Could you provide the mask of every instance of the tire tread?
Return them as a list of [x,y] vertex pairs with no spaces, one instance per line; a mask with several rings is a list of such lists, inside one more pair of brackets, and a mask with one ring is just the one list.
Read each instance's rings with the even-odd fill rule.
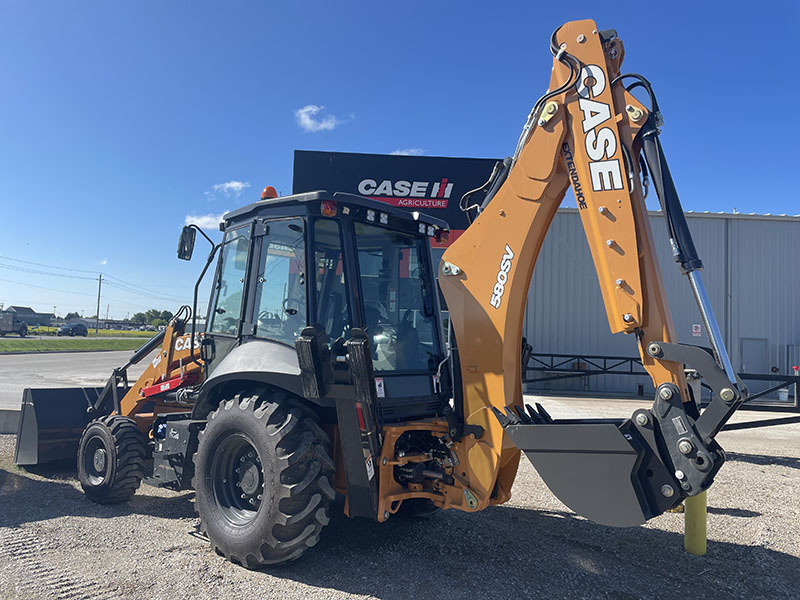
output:
[[[330,449],[330,439],[319,424],[317,415],[299,400],[285,393],[261,390],[237,394],[234,398],[221,402],[216,410],[209,415],[209,423],[229,411],[239,410],[251,412],[253,418],[260,422],[267,433],[279,468],[271,494],[275,504],[274,516],[258,548],[236,548],[221,540],[210,539],[214,549],[230,561],[252,569],[289,562],[298,559],[305,550],[318,542],[322,528],[329,523],[329,507],[335,496],[331,483],[334,467]],[[208,536],[209,528],[196,500],[195,509],[200,519],[200,530]],[[193,483],[195,490],[203,484],[198,468]],[[208,426],[200,434],[199,452]]]

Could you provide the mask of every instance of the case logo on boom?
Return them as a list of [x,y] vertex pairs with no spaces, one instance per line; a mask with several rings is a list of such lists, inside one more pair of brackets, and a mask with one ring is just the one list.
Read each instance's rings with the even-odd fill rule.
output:
[[[185,350],[189,350],[192,346],[191,335],[186,335],[176,339],[175,344],[175,351],[177,352]],[[194,348],[197,349],[201,346],[201,335],[199,334],[195,336],[194,344]]]
[[576,87],[579,97],[579,106],[583,114],[582,126],[585,137],[585,149],[590,160],[589,165],[592,189],[598,191],[619,190],[623,189],[623,180],[619,160],[611,158],[616,154],[618,143],[615,131],[610,127],[597,128],[607,121],[611,121],[612,111],[609,105],[593,98],[599,97],[606,89],[606,76],[602,68],[596,65],[586,65],[582,70]]
[[502,297],[504,293],[505,286],[508,281],[508,275],[511,269],[514,257],[514,253],[508,244],[505,244],[505,252],[500,263],[500,268],[497,274],[497,281],[494,286],[490,304],[496,309],[500,308]]

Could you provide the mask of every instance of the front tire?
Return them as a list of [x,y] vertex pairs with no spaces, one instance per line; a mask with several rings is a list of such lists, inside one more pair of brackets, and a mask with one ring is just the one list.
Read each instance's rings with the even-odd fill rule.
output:
[[199,516],[201,529],[209,538],[214,549],[231,561],[252,569],[298,559],[305,550],[318,542],[321,530],[329,522],[329,505],[336,495],[329,481],[335,468],[330,455],[330,439],[320,427],[316,415],[299,402],[284,393],[244,392],[223,402],[209,417],[207,425],[201,433],[195,458],[195,509]]
[[91,422],[83,432],[80,442],[78,454],[78,476],[85,494],[93,501],[102,504],[114,504],[128,501],[135,493],[144,477],[144,465],[147,453],[145,439],[132,419],[120,416],[107,416]]

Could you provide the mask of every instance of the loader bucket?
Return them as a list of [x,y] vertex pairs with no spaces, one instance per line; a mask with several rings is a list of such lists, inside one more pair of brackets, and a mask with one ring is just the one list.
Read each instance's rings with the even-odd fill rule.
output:
[[92,418],[88,409],[95,401],[103,388],[74,388],[24,389],[16,444],[15,461],[16,465],[33,465],[54,461],[76,458],[80,438],[85,427]]
[[[573,511],[596,523],[618,527],[637,526],[678,504],[682,499],[677,483],[652,447],[639,434],[629,420],[594,419],[578,420],[569,419],[540,422],[505,420],[504,429],[514,444],[524,452],[554,495]],[[667,497],[660,491],[665,484],[675,491]]]

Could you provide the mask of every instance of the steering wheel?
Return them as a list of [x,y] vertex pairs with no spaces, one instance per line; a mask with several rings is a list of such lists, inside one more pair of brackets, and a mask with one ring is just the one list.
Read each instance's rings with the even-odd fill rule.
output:
[[227,317],[222,320],[221,326],[222,324],[222,333],[235,333],[237,325],[237,319],[231,317]]
[[[299,310],[302,306],[302,301],[299,299],[286,297],[282,302],[282,310],[286,313],[291,316],[298,314]],[[297,308],[288,305],[290,303],[296,304]]]

